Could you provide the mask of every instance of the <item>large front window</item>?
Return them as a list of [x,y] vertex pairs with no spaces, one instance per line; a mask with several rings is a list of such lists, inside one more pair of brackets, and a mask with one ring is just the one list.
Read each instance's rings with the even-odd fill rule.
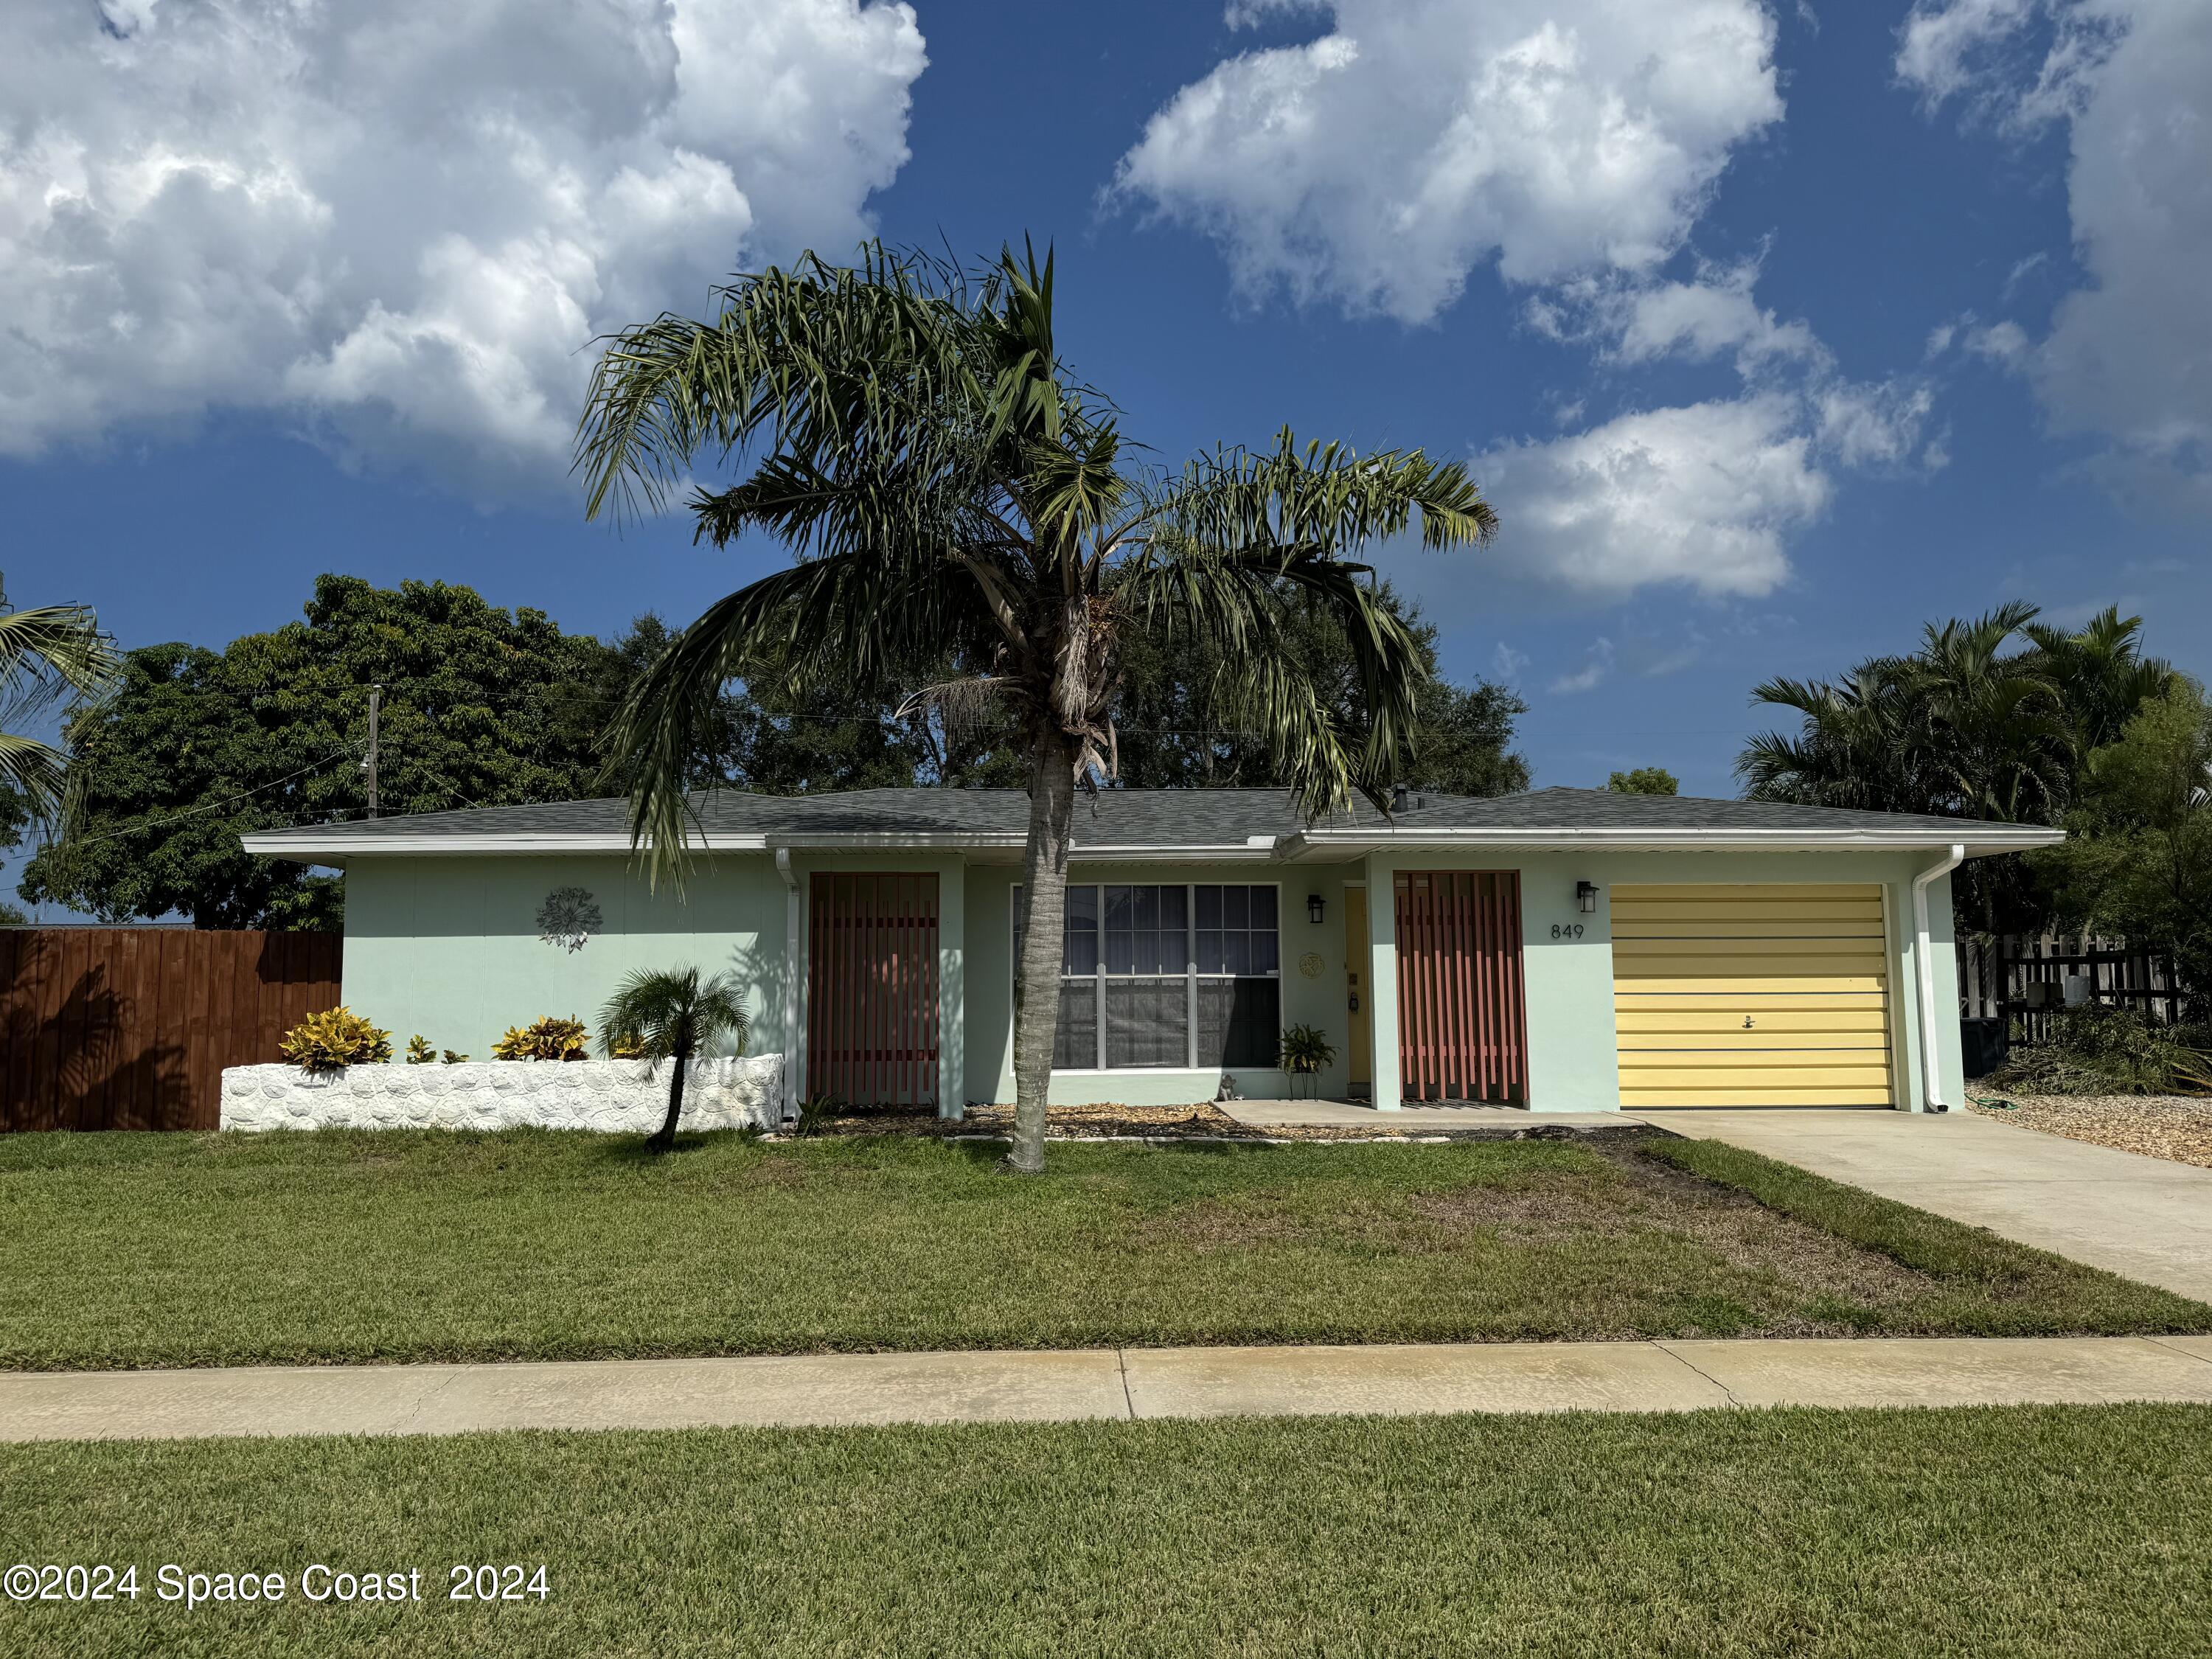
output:
[[[1071,884],[1066,890],[1064,955],[1054,1064],[1060,1069],[1273,1069],[1277,1064],[1280,1007],[1277,889],[1272,884]],[[1019,959],[1019,888],[1016,890],[1016,960]]]

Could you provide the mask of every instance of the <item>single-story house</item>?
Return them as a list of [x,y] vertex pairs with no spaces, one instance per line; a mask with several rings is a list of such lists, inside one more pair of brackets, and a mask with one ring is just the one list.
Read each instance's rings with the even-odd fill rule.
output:
[[[1489,1102],[1545,1111],[1730,1103],[1954,1107],[1963,1099],[1949,874],[1963,860],[2050,844],[2057,832],[2017,824],[1555,787],[1483,799],[1431,793],[1309,824],[1282,790],[1106,791],[1076,805],[1054,1101],[1174,1104],[1213,1099],[1225,1075],[1246,1098],[1285,1095],[1279,1034],[1293,1024],[1319,1027],[1337,1052],[1319,1092],[1373,1103]],[[485,1059],[500,1031],[549,1013],[592,1018],[626,972],[688,963],[735,971],[756,1013],[751,1051],[784,1054],[787,1097],[937,1107],[1011,1101],[1015,915],[1029,801],[1019,791],[913,788],[776,797],[722,791],[697,799],[696,858],[680,887],[651,888],[635,863],[622,799],[447,811],[247,835],[246,850],[345,870],[344,999],[381,1026]]]

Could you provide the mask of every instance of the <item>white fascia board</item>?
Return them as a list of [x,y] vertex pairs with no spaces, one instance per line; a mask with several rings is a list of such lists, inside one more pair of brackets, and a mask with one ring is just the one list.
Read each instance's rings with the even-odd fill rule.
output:
[[1637,830],[1610,828],[1542,830],[1494,828],[1429,829],[1394,832],[1312,830],[1285,838],[1279,855],[1288,861],[1322,856],[1341,857],[1373,851],[1532,850],[1684,851],[1826,851],[1926,849],[1965,842],[1971,857],[2056,845],[2066,839],[2063,831],[2033,826],[2008,826],[2000,830],[1981,830],[1969,836],[1958,830]]

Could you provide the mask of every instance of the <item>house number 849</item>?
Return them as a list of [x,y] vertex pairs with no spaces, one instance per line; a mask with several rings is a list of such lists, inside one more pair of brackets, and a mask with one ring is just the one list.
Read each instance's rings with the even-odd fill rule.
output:
[[1578,924],[1553,924],[1551,929],[1551,937],[1555,939],[1577,939],[1584,936],[1584,925]]

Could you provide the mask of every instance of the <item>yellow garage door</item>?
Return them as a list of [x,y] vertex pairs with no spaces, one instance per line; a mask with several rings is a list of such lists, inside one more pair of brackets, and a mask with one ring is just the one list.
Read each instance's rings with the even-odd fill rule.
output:
[[1893,1105],[1886,949],[1881,890],[1875,884],[1616,885],[1611,904],[1621,1100],[1625,1108],[1685,1105]]

